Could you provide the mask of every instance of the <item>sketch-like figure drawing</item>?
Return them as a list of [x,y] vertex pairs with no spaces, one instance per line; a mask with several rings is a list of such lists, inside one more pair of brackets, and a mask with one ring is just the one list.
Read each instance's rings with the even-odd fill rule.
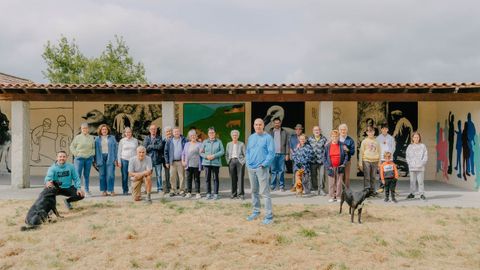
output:
[[34,162],[39,163],[41,160],[40,154],[42,139],[49,136],[45,136],[45,132],[51,129],[51,125],[52,123],[51,119],[47,118],[45,118],[42,123],[42,125],[36,127],[32,130],[31,135],[32,148],[31,155],[31,160]]
[[0,111],[0,163],[2,166],[2,171],[3,169],[3,164],[5,164],[5,168],[7,172],[11,172],[9,165],[11,138],[11,134],[9,128],[9,121],[6,115]]
[[73,137],[73,131],[72,127],[68,124],[65,116],[60,114],[57,118],[57,134],[55,142],[55,152],[64,151],[69,155],[70,153],[69,147],[72,141]]
[[123,112],[119,113],[115,116],[114,117],[113,124],[112,126],[115,131],[120,134],[123,134],[126,127],[129,127],[133,129],[135,124],[135,119],[133,115],[132,115],[134,112],[134,108],[130,105],[124,105],[123,108]]
[[341,118],[342,112],[341,108],[339,107],[334,107],[333,110],[333,125],[334,129],[337,129],[338,127],[342,122]]

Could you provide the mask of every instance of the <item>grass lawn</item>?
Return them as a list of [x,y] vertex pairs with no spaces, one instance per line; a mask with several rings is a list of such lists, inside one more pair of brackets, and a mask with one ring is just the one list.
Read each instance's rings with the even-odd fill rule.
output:
[[0,201],[0,269],[135,269],[480,269],[480,209],[428,207],[414,207],[366,205],[363,217],[364,224],[350,224],[348,212],[338,215],[338,205],[274,205],[274,224],[267,226],[260,225],[261,220],[249,222],[244,219],[251,211],[251,203],[208,202],[198,201],[154,201],[153,205],[132,202],[88,201],[77,203],[73,211],[67,212],[64,206],[58,202],[59,211],[66,218],[44,225],[41,229],[25,232],[19,230],[24,223],[25,216],[32,201]]

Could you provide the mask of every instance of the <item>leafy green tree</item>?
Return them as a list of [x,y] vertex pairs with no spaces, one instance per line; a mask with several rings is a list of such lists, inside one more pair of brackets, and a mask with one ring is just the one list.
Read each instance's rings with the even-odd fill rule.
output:
[[145,75],[145,69],[142,63],[135,63],[133,59],[129,54],[129,49],[122,37],[115,36],[115,43],[109,42],[104,50],[99,57],[88,58],[83,55],[74,41],[70,42],[63,35],[57,46],[48,42],[42,55],[47,64],[47,70],[42,72],[47,79],[52,83],[147,83]]

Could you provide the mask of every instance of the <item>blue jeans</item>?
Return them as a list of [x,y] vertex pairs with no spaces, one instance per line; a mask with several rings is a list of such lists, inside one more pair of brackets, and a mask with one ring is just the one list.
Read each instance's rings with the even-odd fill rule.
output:
[[158,165],[153,165],[153,169],[155,170],[155,174],[157,179],[156,182],[157,186],[157,190],[159,193],[162,189],[162,164],[156,164]]
[[82,174],[83,171],[85,190],[87,193],[89,190],[89,182],[90,172],[92,165],[93,161],[93,157],[85,158],[79,157],[75,157],[74,162],[74,166],[78,176],[81,180]]
[[269,173],[269,168],[260,168],[252,169],[248,168],[248,172],[252,191],[252,196],[253,214],[259,214],[261,206],[260,199],[260,193],[264,199],[266,213],[265,218],[269,219],[273,218],[271,197],[270,196]]
[[115,164],[107,164],[108,156],[108,154],[102,154],[103,161],[103,165],[98,167],[99,169],[100,187],[100,191],[103,192],[107,191],[108,192],[112,192],[114,191],[115,169]]
[[129,161],[127,160],[121,159],[121,167],[122,181],[122,185],[123,193],[128,193],[128,179],[129,181],[128,172]]
[[285,154],[276,153],[274,159],[272,163],[271,170],[272,176],[270,184],[272,190],[276,188],[277,184],[277,177],[278,179],[278,184],[280,188],[284,188],[285,186],[284,174],[285,170]]

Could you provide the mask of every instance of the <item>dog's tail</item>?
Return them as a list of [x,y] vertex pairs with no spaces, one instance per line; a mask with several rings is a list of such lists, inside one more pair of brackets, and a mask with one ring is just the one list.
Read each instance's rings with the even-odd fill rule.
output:
[[32,226],[23,226],[19,229],[22,231],[24,231],[35,230],[39,228],[39,226],[34,225]]

